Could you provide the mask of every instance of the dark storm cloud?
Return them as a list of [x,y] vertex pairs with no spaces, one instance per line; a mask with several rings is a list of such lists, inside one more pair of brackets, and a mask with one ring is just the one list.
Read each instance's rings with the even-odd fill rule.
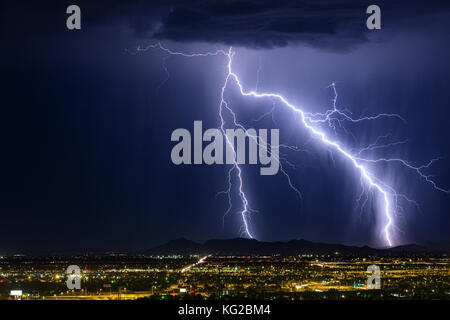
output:
[[[169,15],[163,18],[161,26],[155,33],[156,38],[168,39],[180,41],[197,41],[218,42],[230,45],[237,45],[255,47],[279,47],[286,46],[291,43],[303,42],[313,45],[323,45],[334,40],[351,39],[354,44],[365,40],[364,34],[354,30],[349,26],[363,22],[364,7],[353,3],[349,3],[337,6],[329,3],[322,2],[282,1],[252,1],[236,2],[213,2],[195,6],[174,8]],[[356,30],[363,29],[358,26]]]
[[[140,0],[124,1],[113,0],[109,1],[78,1],[77,3],[82,9],[85,29],[94,26],[109,27],[124,26],[133,29],[137,38],[151,38],[184,42],[193,42],[197,41],[258,48],[282,47],[300,43],[333,50],[349,50],[360,44],[368,41],[368,31],[365,24],[367,19],[366,8],[373,3],[381,6],[383,32],[395,30],[396,26],[415,23],[418,19],[426,19],[437,14],[450,11],[450,2],[441,0],[433,1],[359,1],[352,0],[338,2],[331,0],[311,0],[307,1],[295,0],[255,0],[233,1],[228,0],[210,1],[181,0],[177,1],[144,1]],[[71,3],[58,1],[54,4],[33,4],[37,10],[58,13]]]
[[[218,42],[230,45],[237,45],[253,47],[281,47],[297,43],[304,43],[316,47],[326,47],[334,50],[349,49],[363,42],[368,41],[367,36],[366,20],[368,16],[365,9],[375,1],[343,1],[339,3],[329,0],[301,1],[280,1],[251,0],[247,1],[204,1],[193,4],[174,6],[167,16],[162,17],[160,26],[154,33],[156,38],[180,41],[195,41]],[[448,2],[438,1],[431,3],[422,3],[391,1],[376,1],[382,9],[382,16],[388,18],[387,28],[391,28],[399,23],[448,11],[450,6]]]

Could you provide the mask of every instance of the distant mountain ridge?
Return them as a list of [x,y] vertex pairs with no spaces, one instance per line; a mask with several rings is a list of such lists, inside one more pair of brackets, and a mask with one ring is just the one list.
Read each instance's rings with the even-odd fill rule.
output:
[[211,239],[202,244],[183,238],[179,238],[148,250],[144,253],[150,255],[178,255],[201,254],[243,255],[280,255],[284,256],[308,254],[319,255],[359,255],[363,256],[372,255],[421,255],[431,253],[436,253],[436,250],[431,250],[425,247],[413,244],[383,249],[377,249],[366,246],[359,247],[337,244],[317,243],[302,239],[298,240],[292,240],[285,242],[264,242],[253,239],[238,238],[230,239]]
[[203,245],[184,238],[180,238],[175,240],[171,240],[164,244],[151,249],[146,252],[147,253],[157,254],[172,255],[180,254],[184,255],[195,254],[203,253],[204,247]]

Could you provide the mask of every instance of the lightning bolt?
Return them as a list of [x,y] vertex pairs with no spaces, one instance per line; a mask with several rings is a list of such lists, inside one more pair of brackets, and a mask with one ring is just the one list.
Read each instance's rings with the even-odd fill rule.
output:
[[[220,129],[226,139],[227,144],[234,153],[234,162],[228,172],[228,189],[218,193],[228,195],[228,202],[229,206],[225,213],[224,218],[232,209],[232,178],[234,173],[238,183],[237,188],[242,207],[239,213],[242,219],[242,227],[246,236],[254,238],[249,223],[250,214],[255,211],[250,206],[245,190],[242,169],[238,163],[233,143],[225,133],[225,117],[227,113],[232,117],[234,127],[246,128],[238,122],[235,113],[225,98],[225,93],[232,81],[237,87],[239,92],[242,96],[260,99],[268,98],[279,103],[299,116],[301,125],[314,137],[348,161],[360,175],[363,191],[357,201],[361,201],[366,187],[377,192],[382,203],[381,213],[384,217],[386,222],[382,230],[387,246],[393,246],[392,232],[394,228],[394,215],[399,208],[398,203],[399,197],[419,207],[417,203],[406,196],[399,193],[392,187],[373,174],[364,164],[366,163],[395,162],[415,172],[418,176],[437,190],[450,195],[450,191],[438,186],[431,175],[425,174],[424,171],[441,158],[433,159],[425,165],[416,166],[408,161],[398,158],[366,158],[361,155],[366,151],[381,148],[387,148],[408,142],[406,141],[399,141],[383,144],[379,142],[389,136],[381,136],[373,143],[355,152],[347,150],[345,146],[325,133],[322,129],[322,125],[326,125],[333,130],[336,136],[338,128],[351,135],[345,128],[344,122],[356,123],[364,121],[372,121],[384,118],[394,118],[407,123],[400,115],[387,113],[358,117],[354,117],[348,109],[337,109],[337,103],[338,93],[334,82],[329,86],[333,91],[332,108],[322,113],[310,113],[291,103],[282,94],[258,92],[259,76],[261,69],[260,64],[257,73],[257,83],[254,90],[246,90],[243,85],[237,73],[233,72],[233,60],[235,52],[231,46],[227,51],[223,50],[201,53],[186,53],[169,50],[159,42],[143,48],[137,47],[136,52],[158,49],[169,55],[189,58],[215,56],[225,56],[227,63],[227,72],[220,93],[220,98],[218,114],[220,121]],[[289,186],[301,197],[300,191],[293,185],[289,176],[283,168],[280,161],[280,170],[286,176]],[[299,150],[296,146],[279,145],[292,150]],[[163,70],[168,74],[167,67],[164,60]],[[272,111],[260,117],[257,121],[274,111],[275,103]],[[367,202],[367,196],[361,208]],[[250,137],[256,141],[258,137]],[[262,147],[268,148],[267,144]]]

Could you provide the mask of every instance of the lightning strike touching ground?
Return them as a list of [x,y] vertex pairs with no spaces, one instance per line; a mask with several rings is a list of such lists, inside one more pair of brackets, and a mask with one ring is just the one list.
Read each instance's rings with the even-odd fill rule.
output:
[[[158,42],[144,48],[138,47],[137,52],[153,49],[158,49],[169,55],[185,57],[186,58],[216,56],[221,55],[225,57],[227,62],[227,72],[220,93],[219,111],[220,129],[226,138],[226,142],[233,152],[234,156],[234,162],[228,172],[228,188],[218,194],[226,194],[228,198],[228,208],[225,213],[224,217],[231,211],[233,206],[231,197],[233,174],[238,181],[237,185],[238,195],[241,201],[241,208],[239,212],[242,220],[242,227],[246,236],[254,238],[249,223],[250,213],[254,211],[250,206],[245,190],[242,169],[236,159],[236,153],[233,143],[225,133],[225,117],[227,113],[232,117],[234,126],[245,129],[241,124],[237,122],[236,115],[225,98],[225,93],[230,83],[234,82],[242,96],[261,99],[266,98],[277,101],[283,106],[300,116],[300,124],[314,137],[348,161],[360,175],[361,179],[362,192],[357,202],[361,201],[366,189],[375,191],[382,203],[381,213],[384,217],[385,222],[382,232],[387,246],[394,246],[393,234],[394,226],[394,214],[401,208],[398,204],[399,197],[419,207],[417,203],[404,195],[396,192],[393,187],[382,181],[371,172],[364,163],[395,162],[415,172],[422,179],[431,184],[434,189],[449,194],[450,191],[438,186],[431,175],[424,174],[423,170],[428,168],[440,158],[434,159],[425,165],[415,166],[405,160],[397,158],[379,158],[371,159],[362,157],[361,154],[365,151],[381,148],[388,148],[407,142],[402,141],[380,144],[379,141],[388,137],[381,136],[372,144],[355,152],[347,150],[347,148],[321,130],[321,125],[326,125],[336,133],[337,126],[348,133],[344,126],[345,122],[354,123],[378,120],[384,118],[394,118],[406,122],[399,114],[382,113],[370,116],[354,117],[350,111],[345,109],[338,109],[336,105],[338,95],[335,82],[329,86],[333,91],[332,108],[322,113],[309,113],[291,103],[282,95],[274,93],[262,93],[258,92],[260,65],[257,74],[257,84],[254,91],[246,91],[239,77],[232,67],[235,51],[230,47],[228,51],[218,50],[212,52],[187,54],[170,50]],[[293,184],[289,176],[282,166],[280,160],[280,170],[286,176],[289,186],[301,197],[300,191]],[[280,145],[277,147],[285,147],[295,151],[295,146]],[[361,211],[369,197],[367,193],[361,207]],[[285,161],[288,165],[293,166],[291,162]],[[165,62],[163,67],[167,73]],[[274,107],[271,112],[273,116]]]

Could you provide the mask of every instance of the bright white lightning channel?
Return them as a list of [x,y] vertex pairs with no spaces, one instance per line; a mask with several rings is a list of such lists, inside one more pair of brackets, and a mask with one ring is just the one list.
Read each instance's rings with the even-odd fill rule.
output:
[[[422,172],[439,159],[434,159],[425,165],[415,166],[403,159],[389,158],[368,159],[361,156],[364,151],[394,146],[406,141],[383,144],[379,144],[379,140],[387,137],[382,135],[372,144],[354,153],[350,152],[338,142],[331,139],[325,132],[321,131],[319,125],[325,123],[329,125],[332,129],[336,130],[335,123],[341,128],[348,133],[342,125],[343,122],[356,122],[376,120],[382,118],[396,118],[405,121],[402,117],[396,114],[383,113],[372,116],[366,116],[355,119],[348,110],[341,110],[336,107],[337,91],[334,82],[330,86],[334,91],[333,108],[323,113],[309,113],[291,103],[280,94],[272,93],[257,93],[257,87],[252,91],[246,91],[239,78],[232,68],[233,58],[235,54],[231,46],[228,51],[218,50],[211,52],[189,54],[168,49],[158,42],[144,48],[138,47],[136,51],[145,51],[149,49],[159,49],[167,54],[189,58],[196,57],[203,57],[223,55],[227,60],[227,73],[220,93],[219,116],[221,122],[220,129],[224,134],[227,143],[234,152],[234,163],[228,173],[228,189],[222,193],[228,194],[229,206],[225,214],[229,213],[232,207],[231,195],[232,187],[232,175],[235,171],[238,182],[238,192],[242,205],[240,212],[242,219],[244,232],[249,238],[254,238],[249,225],[249,214],[253,211],[250,207],[249,202],[245,193],[241,167],[237,163],[234,145],[225,133],[224,110],[228,111],[232,117],[235,126],[244,127],[237,122],[235,114],[225,99],[225,92],[231,80],[237,85],[242,96],[276,99],[283,105],[299,115],[301,124],[314,136],[348,160],[360,174],[362,179],[367,186],[377,191],[383,204],[382,213],[387,221],[382,229],[387,246],[393,246],[392,231],[394,224],[394,215],[397,205],[397,199],[402,198],[416,205],[418,204],[402,194],[397,193],[394,188],[383,182],[368,170],[362,163],[397,162],[418,174],[420,178],[431,184],[434,189],[450,194],[450,190],[439,187],[430,175]],[[290,187],[301,197],[299,190],[294,187],[288,174],[280,167],[281,172],[287,177]],[[167,74],[167,67],[164,59],[164,68]],[[293,150],[297,147],[284,146]]]

